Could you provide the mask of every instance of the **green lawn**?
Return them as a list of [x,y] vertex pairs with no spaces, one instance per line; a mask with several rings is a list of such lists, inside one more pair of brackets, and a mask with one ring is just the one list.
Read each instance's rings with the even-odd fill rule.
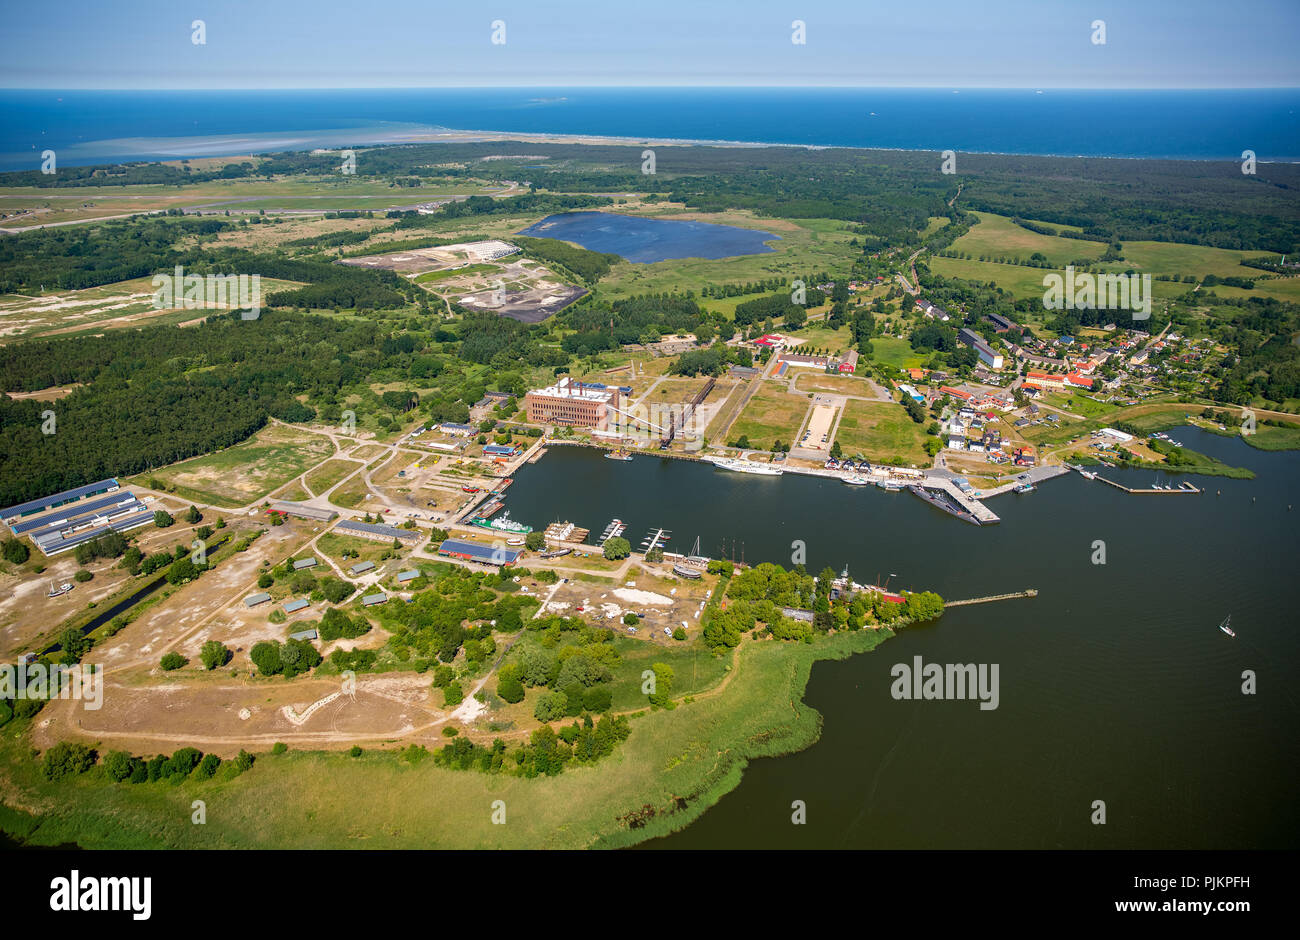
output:
[[924,360],[923,356],[912,349],[907,339],[875,337],[870,340],[873,349],[872,360],[886,366],[898,369],[904,369],[922,366]]
[[839,443],[844,454],[851,456],[860,454],[872,461],[885,461],[898,456],[905,464],[930,465],[931,459],[925,450],[925,425],[913,422],[901,405],[894,403],[849,400],[846,405],[835,440]]
[[792,395],[787,391],[784,383],[764,381],[762,386],[755,394],[727,434],[730,441],[746,435],[754,448],[769,450],[775,441],[779,440],[787,444],[792,444],[810,404],[810,399],[802,395]]

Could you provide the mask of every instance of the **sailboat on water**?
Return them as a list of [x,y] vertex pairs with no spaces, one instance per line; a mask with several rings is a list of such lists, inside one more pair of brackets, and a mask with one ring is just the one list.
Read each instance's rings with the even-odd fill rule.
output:
[[1219,626],[1219,628],[1222,632],[1231,637],[1236,637],[1236,635],[1229,625],[1231,618],[1230,614]]

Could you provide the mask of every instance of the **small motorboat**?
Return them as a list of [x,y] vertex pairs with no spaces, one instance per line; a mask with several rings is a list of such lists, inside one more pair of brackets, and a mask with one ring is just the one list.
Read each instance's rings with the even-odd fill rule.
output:
[[1229,625],[1230,624],[1231,616],[1229,615],[1219,626],[1219,628],[1222,632],[1231,637],[1236,637],[1236,635]]
[[524,545],[526,540],[522,538],[512,538],[506,540],[506,544],[510,546],[515,546]]

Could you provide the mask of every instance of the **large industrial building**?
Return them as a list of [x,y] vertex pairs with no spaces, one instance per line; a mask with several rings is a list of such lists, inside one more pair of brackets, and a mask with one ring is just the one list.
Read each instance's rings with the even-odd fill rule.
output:
[[565,375],[555,385],[528,392],[524,402],[529,422],[580,427],[605,428],[616,413],[622,410],[625,392],[623,387],[582,383]]
[[117,479],[111,478],[26,502],[0,510],[0,518],[7,524],[24,517],[31,516],[85,499],[118,490],[119,486]]
[[342,520],[335,526],[334,531],[343,534],[357,536],[379,541],[391,541],[395,539],[402,541],[420,541],[428,536],[419,530],[403,529],[388,525],[359,522],[352,520]]
[[117,480],[110,479],[0,510],[0,518],[4,518],[14,536],[27,536],[39,550],[48,557],[63,553],[110,531],[123,532],[148,524],[154,517],[149,508],[131,493],[121,491]]

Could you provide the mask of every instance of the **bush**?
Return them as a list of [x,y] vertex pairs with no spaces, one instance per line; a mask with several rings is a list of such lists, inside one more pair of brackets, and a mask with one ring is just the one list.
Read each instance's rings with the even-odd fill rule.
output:
[[187,664],[188,660],[183,656],[175,652],[170,652],[162,656],[160,663],[161,668],[165,671],[172,671],[180,668]]
[[45,752],[42,762],[42,770],[45,777],[53,782],[68,776],[83,774],[93,767],[97,759],[97,754],[91,747],[75,742],[59,742]]
[[211,670],[223,665],[230,661],[233,655],[229,649],[219,641],[211,640],[204,643],[200,652],[200,659],[205,669]]
[[673,630],[673,639],[680,641],[684,641],[688,638],[685,629],[679,626]]
[[508,703],[515,704],[522,701],[526,695],[520,676],[520,669],[516,664],[504,665],[499,671],[498,676],[497,695]]
[[349,751],[349,755],[354,758],[359,757],[363,753],[363,749],[357,745],[353,745]]
[[200,762],[197,769],[197,776],[201,779],[210,779],[215,775],[222,762],[217,755],[208,753],[204,756]]
[[274,577],[268,572],[264,572],[258,576],[257,587],[264,589],[271,587],[274,583]]
[[597,685],[584,690],[582,703],[585,710],[596,713],[603,713],[611,707],[612,701],[612,694],[609,688],[603,685]]
[[0,551],[3,555],[4,560],[13,564],[21,564],[27,561],[30,551],[25,543],[15,538],[10,537],[3,540]]
[[74,576],[74,580],[83,583],[88,582],[93,579],[93,574],[89,571],[83,568],[75,572]]
[[546,693],[539,698],[534,710],[534,716],[538,721],[549,722],[564,717],[568,709],[568,697],[562,692],[552,691]]
[[640,622],[640,618],[635,613],[629,612],[623,616],[623,624],[630,626],[635,626]]
[[174,519],[170,514],[165,511],[160,509],[154,513],[154,523],[156,527],[161,528],[169,527],[174,524]]
[[450,681],[444,688],[444,707],[454,707],[462,703],[464,695],[461,685],[458,681]]
[[282,742],[277,742],[273,745],[271,753],[274,755],[280,755],[286,752],[288,749],[287,745]]

